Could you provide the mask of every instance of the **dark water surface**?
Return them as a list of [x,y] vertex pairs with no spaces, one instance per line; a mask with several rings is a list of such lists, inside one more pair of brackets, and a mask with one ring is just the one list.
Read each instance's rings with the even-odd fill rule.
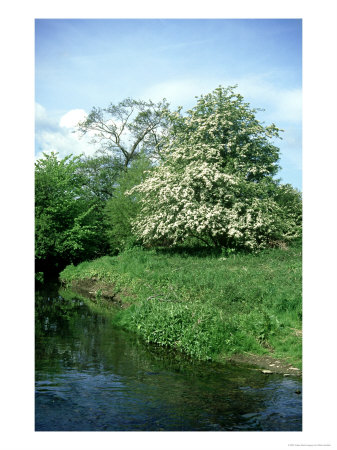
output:
[[94,313],[78,299],[66,300],[58,294],[57,286],[36,292],[36,380],[35,431],[199,431],[259,430],[278,431],[300,431],[302,427],[302,397],[294,392],[301,389],[301,380],[274,374],[266,376],[253,368],[231,365],[223,366],[211,363],[195,362],[151,345],[145,345],[134,336],[112,327],[108,317]]

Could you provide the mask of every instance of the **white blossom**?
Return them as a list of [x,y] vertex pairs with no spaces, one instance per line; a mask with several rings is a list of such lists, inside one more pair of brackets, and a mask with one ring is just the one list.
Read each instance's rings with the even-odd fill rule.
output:
[[[298,211],[293,217],[279,205],[276,198],[270,197],[265,186],[276,186],[271,177],[277,169],[278,149],[269,143],[269,138],[278,134],[276,126],[268,127],[268,132],[255,118],[251,110],[229,89],[218,88],[213,93],[199,99],[198,104],[183,120],[184,126],[181,133],[177,133],[169,139],[163,151],[164,156],[162,164],[156,167],[149,177],[141,184],[132,189],[141,193],[141,212],[133,224],[134,230],[147,244],[167,240],[174,244],[191,236],[206,239],[215,245],[239,246],[250,249],[263,248],[271,240],[278,236],[295,237],[299,234]],[[204,106],[208,106],[208,112],[204,112]],[[222,95],[221,104],[217,98]]]

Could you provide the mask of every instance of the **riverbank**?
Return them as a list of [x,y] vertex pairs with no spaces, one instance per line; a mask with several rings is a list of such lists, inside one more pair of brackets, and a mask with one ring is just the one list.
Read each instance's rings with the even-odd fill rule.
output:
[[301,375],[302,334],[301,329],[302,310],[301,303],[301,248],[296,248],[272,249],[253,255],[244,254],[228,256],[214,254],[201,256],[135,249],[113,257],[106,256],[97,260],[67,267],[60,275],[62,284],[90,297],[104,308],[115,303],[118,307],[112,317],[114,325],[137,333],[147,342],[173,348],[197,359],[224,362],[229,360],[254,364],[271,372]]

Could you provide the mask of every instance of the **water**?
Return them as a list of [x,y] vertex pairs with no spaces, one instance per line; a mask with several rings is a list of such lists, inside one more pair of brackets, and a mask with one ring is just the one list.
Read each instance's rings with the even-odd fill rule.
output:
[[78,299],[65,299],[50,287],[36,292],[36,372],[35,431],[224,431],[234,430],[302,431],[302,397],[294,391],[302,390],[300,380],[275,374],[266,376],[253,368],[191,361],[184,357],[154,346],[142,344],[136,336],[112,328],[109,317],[94,313]]

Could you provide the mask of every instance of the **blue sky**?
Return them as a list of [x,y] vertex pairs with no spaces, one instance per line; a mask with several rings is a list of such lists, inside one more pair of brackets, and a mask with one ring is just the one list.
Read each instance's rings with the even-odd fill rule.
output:
[[300,19],[73,19],[43,19],[35,21],[35,89],[36,111],[36,156],[40,156],[42,151],[58,151],[62,157],[70,153],[92,153],[96,148],[71,132],[73,125],[94,106],[106,107],[111,102],[116,103],[127,97],[138,99],[158,101],[165,96],[173,108],[180,105],[187,109],[195,104],[195,96],[210,92],[218,86],[238,85],[237,89],[253,107],[266,109],[257,116],[267,124],[273,122],[284,130],[283,139],[276,142],[281,151],[281,170],[279,175],[284,183],[290,183],[301,190],[302,183],[302,23]]

